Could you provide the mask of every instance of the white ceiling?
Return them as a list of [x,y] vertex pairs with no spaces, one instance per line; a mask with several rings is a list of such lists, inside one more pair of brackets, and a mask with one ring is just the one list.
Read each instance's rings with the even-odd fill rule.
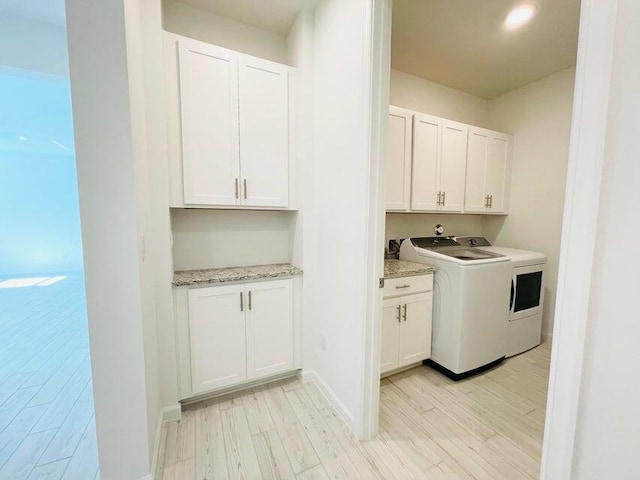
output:
[[304,9],[315,7],[319,0],[177,0],[182,3],[226,17],[285,37],[289,32],[299,12]]
[[65,13],[65,5],[64,0],[0,0],[0,14],[12,14],[60,26],[66,26]]
[[525,2],[537,4],[537,14],[529,24],[516,31],[505,31],[501,26],[508,12],[523,1],[515,0],[393,0],[392,67],[399,70],[484,98],[490,99],[575,65],[577,46],[580,0],[533,0]]

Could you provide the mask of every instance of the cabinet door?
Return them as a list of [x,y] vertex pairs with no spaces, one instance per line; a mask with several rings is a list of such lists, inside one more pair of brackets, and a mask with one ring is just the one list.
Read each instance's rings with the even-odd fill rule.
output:
[[460,123],[447,120],[444,120],[442,130],[442,151],[440,165],[440,189],[443,195],[441,210],[448,211],[461,212],[464,207],[465,183],[465,178],[467,154],[467,144],[468,126]]
[[246,346],[245,317],[242,302],[244,295],[244,285],[189,289],[188,296],[192,383],[193,394],[196,394],[237,383],[246,379]]
[[411,170],[412,126],[413,112],[395,107],[390,107],[388,126],[388,135],[386,165],[386,210],[406,211],[410,208]]
[[412,177],[411,194],[411,209],[419,211],[434,211],[440,209],[438,198],[440,180],[439,159],[441,155],[442,119],[428,115],[420,114],[414,114],[413,143]]
[[398,368],[399,327],[400,327],[401,312],[400,299],[389,299],[383,301],[383,311],[381,333],[381,365],[380,369],[382,373]]
[[485,179],[487,160],[491,133],[487,130],[473,127],[469,127],[466,171],[465,200],[464,212],[482,213],[486,211],[488,202],[487,197],[488,193],[485,189]]
[[404,366],[421,361],[430,357],[431,347],[432,305],[432,292],[412,295],[395,299],[401,304],[402,310],[402,319],[399,331],[399,356],[398,367]]
[[240,150],[242,182],[242,204],[249,206],[287,207],[289,200],[289,115],[288,74],[289,70],[287,66],[252,57],[241,55],[239,67],[240,127]]
[[247,370],[249,379],[257,378],[291,369],[293,365],[293,306],[292,279],[277,281],[271,281],[246,285],[247,301]]
[[488,149],[485,186],[487,194],[491,196],[489,212],[493,213],[506,213],[508,208],[508,197],[509,177],[511,145],[511,138],[509,135],[492,132],[489,142]]
[[236,205],[238,201],[236,186],[239,181],[239,147],[237,53],[231,51],[199,42],[180,38],[179,45],[180,103],[181,107],[184,204],[222,205]]

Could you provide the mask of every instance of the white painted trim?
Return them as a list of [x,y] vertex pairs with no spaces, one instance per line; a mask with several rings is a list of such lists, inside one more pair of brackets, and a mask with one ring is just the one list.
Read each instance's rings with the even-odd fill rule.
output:
[[302,370],[299,374],[299,378],[302,383],[314,382],[318,387],[326,399],[329,404],[331,404],[350,430],[354,431],[354,420],[353,415],[345,406],[329,386],[315,370]]
[[365,80],[371,92],[368,119],[365,134],[370,161],[369,176],[367,265],[366,310],[364,336],[363,383],[361,416],[356,427],[355,432],[362,441],[373,438],[377,431],[379,413],[382,292],[378,284],[379,278],[383,276],[383,257],[385,233],[385,185],[384,178],[390,79],[391,21],[392,8],[391,0],[372,0],[372,11],[367,12],[366,22],[370,25],[371,31],[365,31],[370,35],[369,68],[364,70],[369,77]]
[[155,477],[160,479],[158,462],[160,455],[162,429],[165,424],[174,421],[179,421],[181,418],[181,404],[177,404],[162,409],[158,417],[153,453],[151,464],[151,470],[152,474],[147,475],[140,480],[153,480]]
[[571,137],[556,307],[555,314],[546,423],[540,480],[556,480],[572,478],[575,438],[583,364],[586,328],[598,215],[605,141],[617,6],[617,0],[582,0],[578,56]]

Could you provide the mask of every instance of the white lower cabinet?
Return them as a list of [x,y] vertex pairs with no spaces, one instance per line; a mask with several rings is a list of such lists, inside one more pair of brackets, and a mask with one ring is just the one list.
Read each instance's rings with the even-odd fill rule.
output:
[[246,284],[188,289],[189,366],[192,387],[183,393],[181,397],[188,397],[293,369],[294,345],[293,320],[293,288],[291,279]]
[[[429,358],[431,353],[432,303],[432,291],[383,299],[381,358],[381,374],[416,363]],[[427,281],[422,283],[430,285]]]

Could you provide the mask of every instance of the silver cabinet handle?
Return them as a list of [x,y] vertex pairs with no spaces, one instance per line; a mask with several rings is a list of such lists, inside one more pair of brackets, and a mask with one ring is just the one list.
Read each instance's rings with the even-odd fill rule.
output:
[[442,206],[445,206],[446,204],[446,191],[442,193]]
[[407,304],[404,304],[403,307],[403,319],[406,323],[407,317]]
[[489,208],[493,208],[493,195],[490,195],[489,202]]
[[437,205],[440,206],[441,204],[441,192],[438,192],[437,197]]
[[243,182],[244,184],[244,198],[246,201],[247,197],[247,181],[245,178]]
[[489,207],[489,195],[487,195],[483,198],[485,199],[484,207],[487,208]]
[[251,310],[252,310],[252,293],[250,290],[248,293],[248,309]]
[[239,181],[237,177],[235,180],[235,198],[238,199],[239,197]]
[[394,288],[398,289],[403,289],[411,287],[411,285],[410,284],[407,284],[403,285],[399,285]]
[[401,321],[401,306],[399,305],[397,305],[397,319],[400,324]]
[[241,311],[244,311],[244,305],[243,296],[243,292],[240,292],[240,307]]

